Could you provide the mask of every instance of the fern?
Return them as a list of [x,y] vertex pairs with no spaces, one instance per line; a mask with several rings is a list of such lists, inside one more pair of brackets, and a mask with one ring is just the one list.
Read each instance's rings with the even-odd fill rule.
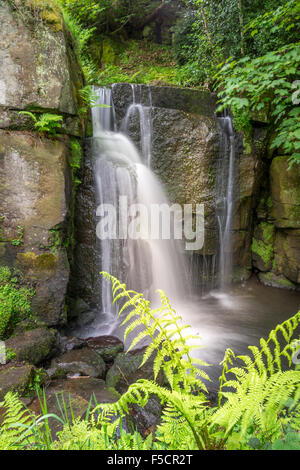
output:
[[20,447],[24,447],[28,441],[26,437],[20,439],[22,432],[28,425],[32,423],[32,418],[24,407],[23,403],[19,399],[16,394],[12,392],[8,392],[5,397],[4,401],[0,405],[5,410],[4,414],[4,418],[0,428],[0,450],[10,450],[17,449]]
[[63,116],[59,115],[50,113],[45,113],[41,114],[38,119],[33,113],[26,111],[21,111],[17,114],[22,115],[26,115],[30,117],[34,122],[34,128],[36,128],[39,133],[45,133],[49,134],[56,135],[56,130],[62,127]]
[[[231,431],[238,423],[241,427],[239,436],[244,437],[249,426],[252,425],[270,441],[279,436],[281,431],[280,418],[283,414],[287,404],[291,399],[296,404],[291,415],[291,421],[299,416],[300,378],[300,372],[296,370],[283,370],[283,359],[287,360],[289,366],[291,366],[293,356],[295,352],[291,341],[294,333],[300,321],[300,311],[298,313],[271,331],[267,340],[260,339],[260,348],[253,346],[249,346],[252,355],[235,356],[231,350],[227,350],[223,362],[223,370],[220,380],[219,405],[225,401],[214,414],[211,425],[218,425],[225,428],[225,435],[228,436]],[[236,359],[244,364],[240,367],[235,366],[230,367]],[[287,343],[283,348],[279,342],[283,341]],[[231,378],[227,378],[227,374],[231,374]]]
[[171,306],[167,297],[163,291],[159,290],[161,301],[161,307],[153,309],[150,308],[150,301],[146,300],[143,295],[132,290],[126,290],[126,285],[121,283],[119,280],[107,273],[103,272],[101,274],[108,280],[112,281],[113,302],[122,301],[124,302],[119,314],[120,317],[124,311],[130,309],[122,323],[123,326],[129,323],[124,334],[125,341],[129,334],[138,328],[143,327],[143,329],[133,340],[128,351],[137,345],[140,341],[146,337],[150,338],[151,342],[146,348],[140,368],[155,352],[154,367],[154,379],[156,379],[160,370],[163,370],[172,390],[177,390],[182,389],[188,392],[198,392],[201,390],[208,391],[201,379],[210,380],[206,372],[196,366],[207,366],[208,364],[201,360],[191,356],[191,351],[199,346],[188,345],[187,342],[192,339],[199,339],[199,336],[189,335],[185,334],[185,330],[191,326],[187,325],[181,325],[182,319],[174,310]]

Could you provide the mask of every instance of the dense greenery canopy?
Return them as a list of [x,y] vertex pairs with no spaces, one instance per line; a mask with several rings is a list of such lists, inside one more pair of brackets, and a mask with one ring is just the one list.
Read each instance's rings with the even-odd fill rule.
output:
[[[235,117],[235,126],[247,136],[251,131],[251,117],[255,114],[272,129],[271,149],[276,152],[289,155],[291,164],[300,161],[300,133],[297,71],[299,67],[299,30],[300,6],[297,0],[268,0],[263,3],[256,0],[140,0],[60,0],[67,22],[77,41],[79,54],[88,83],[107,84],[120,81],[149,82],[156,80],[177,85],[208,87],[218,92],[221,99],[219,110],[229,106]],[[112,61],[108,60],[109,55],[113,57]],[[139,41],[138,45],[131,41]]]

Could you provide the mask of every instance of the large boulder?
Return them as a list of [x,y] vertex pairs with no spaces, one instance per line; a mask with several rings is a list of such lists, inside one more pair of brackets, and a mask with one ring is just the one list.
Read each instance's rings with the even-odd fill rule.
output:
[[120,339],[116,337],[108,335],[103,336],[87,338],[87,343],[89,347],[93,349],[102,357],[105,362],[110,362],[114,360],[118,354],[124,352],[124,345]]
[[1,44],[0,59],[2,64],[0,72],[0,113],[4,120],[0,127],[11,127],[17,124],[13,122],[15,117],[14,110],[22,110],[31,107],[41,110],[54,110],[75,118],[77,113],[77,100],[76,89],[82,84],[82,75],[71,47],[70,39],[65,30],[62,19],[58,11],[53,12],[57,18],[56,24],[50,24],[42,18],[46,11],[46,5],[42,8],[38,6],[31,9],[28,1],[17,0],[13,2],[15,9],[11,6],[12,2],[6,1],[1,2],[0,9],[1,22],[0,39]]
[[11,349],[15,354],[16,361],[24,361],[34,365],[38,365],[50,357],[56,343],[56,331],[44,328],[37,328],[16,335],[5,341],[5,347]]
[[85,347],[80,349],[74,349],[65,353],[57,358],[53,359],[51,366],[60,369],[70,375],[79,375],[88,376],[96,378],[103,378],[105,374],[106,368],[105,364],[102,358],[93,350],[89,348]]
[[300,188],[299,184],[300,178],[300,170],[297,164],[289,169],[288,156],[278,156],[272,159],[268,172],[265,173],[264,191],[256,210],[258,220],[254,232],[252,244],[253,264],[259,271],[258,276],[262,283],[269,286],[291,289],[300,289]]
[[32,365],[16,364],[12,366],[0,366],[0,402],[9,391],[18,392],[19,394],[23,394],[27,392],[34,379],[35,371],[34,367]]

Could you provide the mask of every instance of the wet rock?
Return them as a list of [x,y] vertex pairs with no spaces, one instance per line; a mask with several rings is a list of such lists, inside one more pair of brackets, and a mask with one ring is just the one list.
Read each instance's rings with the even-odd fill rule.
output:
[[82,299],[81,298],[77,298],[72,302],[71,303],[69,311],[69,319],[74,320],[72,319],[77,319],[78,317],[82,315],[90,309],[89,305]]
[[[72,422],[72,416],[85,418],[88,409],[92,410],[95,405],[102,403],[113,403],[119,398],[119,394],[113,390],[108,388],[103,380],[90,377],[77,377],[72,379],[62,380],[54,380],[46,390],[46,400],[48,413],[52,413],[62,418],[61,411],[58,402],[60,403],[62,409],[66,409],[69,421]],[[62,430],[62,424],[57,420],[50,418],[49,422],[52,433],[52,437],[55,437],[58,431]],[[29,407],[31,411],[38,415],[41,413],[40,401],[36,398]]]
[[[142,361],[145,350],[145,348],[141,348],[127,353],[121,353],[117,355],[113,365],[109,370],[106,377],[106,382],[107,386],[115,388],[118,392],[122,394],[128,389],[129,385],[140,379],[146,379],[153,380],[153,369],[154,353],[141,368],[139,367]],[[161,372],[156,380],[161,384],[163,382],[163,374]]]
[[83,339],[78,338],[74,336],[70,336],[72,337],[61,337],[60,339],[60,343],[59,348],[60,346],[60,352],[63,353],[74,350],[75,349],[82,349],[82,348],[87,346],[87,341]]
[[[98,378],[88,377],[76,377],[74,378],[70,378],[66,380],[57,380],[50,385],[49,390],[52,391],[59,392],[63,391],[66,393],[72,393],[77,395],[88,401],[92,398],[92,400],[96,399],[96,403],[112,403],[118,400],[120,396],[113,388],[108,388],[104,380]],[[92,404],[95,404],[94,400]]]
[[[154,107],[175,109],[184,111],[188,113],[198,114],[208,116],[213,116],[215,111],[216,103],[216,96],[210,92],[167,86],[155,86],[139,85],[136,89],[136,102],[139,102],[145,106],[149,106],[150,102],[149,97],[149,88],[151,89],[152,105]],[[119,124],[124,117],[128,107],[133,101],[133,94],[131,85],[126,83],[113,84],[112,91],[113,100],[115,105],[116,119]]]
[[[85,158],[82,179],[82,184],[78,187],[76,201],[75,223],[76,231],[76,243],[74,253],[74,268],[71,274],[70,293],[75,298],[79,298],[91,306],[95,304],[101,306],[101,283],[99,255],[96,234],[96,228],[97,222],[95,209],[96,205],[95,185],[93,167],[93,159],[89,157],[92,143],[89,139],[85,149]],[[86,309],[75,316],[75,320],[85,315]]]
[[290,290],[295,290],[296,286],[282,275],[279,275],[271,271],[272,272],[262,272],[258,273],[258,277],[259,279],[262,283],[263,284],[267,286],[272,287],[282,288]]
[[6,348],[12,349],[16,355],[16,360],[29,362],[31,364],[37,365],[49,358],[51,355],[56,342],[56,331],[44,328],[38,328],[19,334],[9,339],[5,342]]
[[31,365],[25,365],[15,364],[12,366],[0,366],[0,400],[2,400],[6,394],[10,391],[18,392],[20,394],[26,393],[29,387],[32,383],[34,378],[35,372],[35,368]]
[[150,433],[154,433],[157,425],[161,419],[162,407],[159,400],[156,396],[152,395],[149,399],[145,407],[141,407],[136,405],[131,406],[131,417],[133,418],[135,425],[140,433],[145,437]]
[[76,319],[76,327],[79,328],[79,329],[91,324],[95,319],[98,313],[98,310],[94,309],[95,310],[90,310],[83,313]]
[[106,369],[105,364],[103,360],[96,352],[89,348],[75,349],[66,353],[59,357],[52,360],[51,364],[51,368],[55,367],[64,371],[69,375],[79,374],[85,376],[90,376],[96,378],[100,378],[104,377]]
[[104,361],[109,362],[113,361],[119,353],[124,352],[124,345],[120,339],[116,337],[108,335],[97,337],[91,337],[86,340],[89,347],[93,349],[102,357]]

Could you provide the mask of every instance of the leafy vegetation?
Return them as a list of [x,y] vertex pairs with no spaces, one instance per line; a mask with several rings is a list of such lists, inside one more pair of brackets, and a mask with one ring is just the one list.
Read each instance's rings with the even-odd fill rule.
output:
[[30,314],[30,308],[31,300],[34,294],[34,289],[20,286],[20,281],[19,277],[15,276],[8,267],[2,266],[0,268],[0,339],[5,339],[20,320],[27,318]]
[[[291,43],[276,50],[268,52],[264,56],[253,58],[247,56],[237,61],[229,59],[216,76],[220,90],[221,103],[219,110],[229,107],[236,116],[242,113],[247,118],[242,121],[241,130],[244,130],[252,115],[264,115],[267,122],[271,121],[275,135],[270,147],[279,149],[285,154],[289,155],[291,164],[300,162],[300,109],[297,97],[300,83],[296,80],[300,62],[300,43]],[[264,15],[260,18],[253,20],[247,27],[247,31],[251,31],[252,36],[259,34],[259,28],[271,28],[272,34],[277,35],[279,30],[289,31],[293,29],[295,18],[300,18],[300,7],[298,2],[290,1],[286,5]]]
[[34,122],[34,127],[39,133],[44,134],[53,135],[53,136],[57,135],[57,130],[61,128],[62,126],[63,117],[59,115],[55,114],[47,113],[42,113],[41,115],[37,116],[30,112],[26,111],[21,111],[17,114],[22,115],[26,115],[30,117]]
[[17,235],[19,236],[11,241],[12,245],[16,246],[20,246],[23,243],[24,227],[20,225],[17,228]]
[[[292,366],[295,349],[292,342],[295,331],[300,322],[300,312],[272,330],[267,339],[261,339],[259,347],[249,346],[250,355],[237,356],[229,349],[225,352],[222,374],[220,378],[219,406],[210,407],[206,397],[206,387],[203,380],[209,380],[202,368],[208,365],[190,354],[195,347],[188,344],[193,337],[186,333],[188,326],[182,324],[182,319],[174,311],[164,293],[160,291],[162,306],[152,310],[149,302],[140,293],[126,290],[126,286],[107,273],[102,274],[112,282],[114,302],[121,302],[120,316],[126,326],[125,338],[138,327],[140,331],[131,344],[130,350],[147,336],[151,341],[145,350],[141,366],[154,354],[154,378],[162,370],[169,385],[161,386],[155,381],[142,379],[131,385],[117,402],[97,405],[92,411],[89,406],[85,419],[69,419],[64,398],[61,402],[61,417],[48,414],[45,394],[41,398],[42,416],[36,417],[24,409],[16,396],[11,393],[7,394],[1,406],[7,410],[0,430],[0,448],[5,449],[127,449],[177,450],[182,449],[299,449],[300,399],[300,370]],[[155,433],[143,438],[137,431],[130,433],[124,430],[123,421],[133,403],[144,407],[152,394],[157,396],[163,406],[161,421]],[[49,423],[50,416],[64,425],[63,430],[59,432],[56,441],[52,438]]]

